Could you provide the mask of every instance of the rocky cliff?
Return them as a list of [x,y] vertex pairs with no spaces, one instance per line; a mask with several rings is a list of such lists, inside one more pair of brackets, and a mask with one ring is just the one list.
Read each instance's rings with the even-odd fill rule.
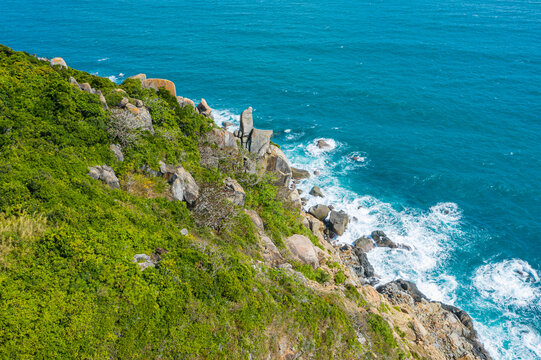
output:
[[[410,282],[399,280],[381,285],[365,254],[375,246],[401,248],[378,229],[350,245],[333,242],[347,228],[349,215],[321,204],[307,209],[294,185],[311,174],[293,167],[279,147],[271,142],[273,131],[254,128],[252,107],[242,111],[239,128],[233,132],[215,126],[211,108],[203,98],[196,107],[194,101],[178,95],[173,81],[148,78],[141,73],[119,85],[69,68],[63,58],[39,59],[1,47],[0,90],[2,164],[1,169],[2,199],[0,203],[2,285],[6,290],[0,298],[3,313],[0,317],[0,354],[7,357],[110,358],[238,358],[285,359],[339,358],[428,359],[491,359],[478,340],[471,318],[463,310],[428,299]],[[324,189],[314,188],[307,196],[324,196]]]

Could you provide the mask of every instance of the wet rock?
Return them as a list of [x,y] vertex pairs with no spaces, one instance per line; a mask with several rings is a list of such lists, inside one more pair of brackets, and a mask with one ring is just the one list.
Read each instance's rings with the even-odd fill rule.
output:
[[120,145],[116,144],[111,144],[110,147],[110,149],[117,160],[121,162],[124,161],[124,156],[121,150],[121,149]]
[[361,237],[354,242],[353,245],[356,248],[360,248],[362,251],[367,252],[368,252],[374,248],[374,241],[371,239],[367,237]]
[[401,248],[399,249],[412,250],[409,246],[401,244],[398,244],[392,241],[384,232],[380,230],[376,230],[371,233],[371,237],[373,238],[375,242],[378,247],[388,247],[394,249]]
[[233,134],[227,130],[215,128],[210,132],[206,135],[208,142],[215,145],[220,148],[237,148],[237,140]]
[[293,167],[291,167],[292,174],[292,178],[295,179],[305,179],[310,177],[310,175],[309,171],[306,170]]
[[379,292],[386,295],[390,300],[396,303],[401,303],[403,294],[409,295],[416,304],[423,301],[430,301],[422,292],[421,293],[415,284],[409,281],[398,279],[378,287],[375,289]]
[[332,210],[330,214],[329,220],[330,228],[333,232],[340,236],[345,232],[347,225],[349,221],[348,215],[343,211],[336,211]]
[[105,164],[101,166],[97,166],[89,167],[89,171],[88,175],[94,179],[101,180],[103,181],[112,188],[119,189],[120,187],[119,181],[113,169]]
[[315,269],[319,268],[319,261],[317,252],[314,248],[314,246],[310,240],[306,236],[297,234],[291,236],[286,239],[286,244],[288,248],[296,259],[304,263],[311,265]]
[[319,220],[322,221],[326,218],[330,211],[329,207],[325,205],[321,204],[319,204],[312,207],[308,210],[308,212]]
[[325,140],[321,139],[317,141],[317,147],[321,149],[331,148],[330,144],[328,144]]
[[246,195],[244,190],[240,184],[235,180],[228,177],[223,180],[227,196],[227,199],[237,206],[244,206],[245,200]]
[[320,187],[316,186],[313,186],[309,193],[310,195],[318,197],[325,197]]
[[320,175],[320,171],[318,170],[314,170],[313,174],[316,176],[319,176]]

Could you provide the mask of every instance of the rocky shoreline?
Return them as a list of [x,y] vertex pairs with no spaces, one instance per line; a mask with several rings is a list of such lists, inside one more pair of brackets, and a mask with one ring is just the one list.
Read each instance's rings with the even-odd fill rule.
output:
[[[257,228],[263,260],[262,264],[271,268],[283,269],[309,287],[319,292],[338,294],[350,308],[351,312],[378,314],[389,323],[399,346],[415,358],[448,359],[492,359],[478,339],[471,317],[467,313],[453,306],[430,300],[418,290],[415,284],[404,280],[396,280],[386,284],[379,284],[378,277],[365,254],[376,247],[411,250],[408,246],[396,243],[380,230],[374,229],[371,234],[360,238],[350,245],[333,241],[347,230],[349,214],[320,203],[305,210],[307,197],[325,197],[325,189],[314,186],[308,194],[301,193],[296,187],[299,182],[313,175],[305,170],[292,167],[280,147],[271,142],[273,131],[254,128],[253,110],[250,106],[240,114],[240,128],[232,132],[226,129],[232,124],[225,124],[224,128],[214,127],[200,143],[199,150],[202,165],[208,168],[218,168],[225,163],[242,168],[244,172],[262,177],[271,176],[279,187],[282,200],[297,211],[304,225],[317,239],[319,244],[315,245],[307,236],[296,234],[284,239],[287,252],[281,251],[271,239],[256,211],[244,209]],[[150,176],[162,178],[170,185],[170,201],[185,201],[189,208],[210,218],[213,210],[207,193],[182,166],[160,162],[159,171],[143,169]],[[98,95],[103,105],[123,127],[132,130],[145,130],[154,133],[151,115],[142,100],[131,98],[121,89],[117,89],[120,100],[115,106],[108,105],[103,94],[86,83],[80,84],[73,78],[69,82],[82,91]],[[140,82],[143,87],[157,90],[162,88],[170,92],[182,108],[192,109],[199,114],[212,119],[214,112],[203,98],[196,106],[194,101],[177,95],[174,83],[164,79],[148,79],[144,73],[130,77]],[[244,207],[246,194],[241,185],[234,179],[226,178],[220,190],[233,206]],[[119,181],[113,169],[106,164],[89,167],[89,177],[104,182],[112,188],[120,188]],[[308,279],[293,267],[294,262],[310,266],[315,270],[320,268],[333,276],[327,282],[319,283]],[[149,266],[153,266],[160,260],[158,255],[135,254],[134,261],[144,270]],[[286,359],[299,357],[292,340],[285,342],[276,357]],[[365,300],[362,307],[350,302],[345,295],[349,286],[356,288]],[[118,161],[123,161],[122,144],[111,144],[111,150]],[[59,57],[49,60],[52,66],[67,67],[66,62]],[[321,140],[316,146],[323,149],[329,145]],[[344,278],[342,282],[336,280],[339,272],[343,273]],[[360,331],[359,343],[367,342]]]

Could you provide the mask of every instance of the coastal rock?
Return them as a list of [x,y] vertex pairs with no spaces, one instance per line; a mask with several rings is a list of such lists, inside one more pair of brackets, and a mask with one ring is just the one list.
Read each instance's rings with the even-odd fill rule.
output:
[[166,179],[171,186],[171,195],[174,200],[181,201],[185,201],[192,207],[199,196],[199,187],[196,183],[191,174],[181,166],[175,167],[160,161],[160,169],[159,174]]
[[202,98],[199,104],[197,105],[196,110],[202,115],[206,117],[211,117],[212,110],[208,105],[205,99]]
[[116,159],[121,162],[124,161],[124,156],[121,150],[121,149],[120,145],[116,144],[111,144],[110,147],[110,149],[113,153]]
[[332,210],[330,214],[329,220],[330,228],[334,233],[340,236],[345,232],[347,225],[349,221],[348,215],[343,211],[336,211]]
[[286,239],[286,244],[288,248],[295,258],[300,261],[307,264],[311,265],[315,271],[319,266],[319,261],[317,252],[314,248],[314,246],[310,240],[306,236],[297,234],[291,236]]
[[258,213],[254,210],[245,210],[245,212],[251,219],[254,224],[258,230],[263,231],[264,231],[264,224],[261,218]]
[[356,248],[358,248],[365,252],[368,252],[374,248],[374,241],[371,239],[367,237],[362,237],[354,241],[353,246]]
[[60,57],[56,57],[50,60],[50,62],[51,66],[59,66],[62,68],[68,68],[68,67],[64,59]]
[[145,79],[141,81],[144,88],[151,88],[155,90],[160,90],[158,89],[162,87],[164,88],[172,94],[170,95],[176,96],[176,90],[175,85],[172,81],[164,79]]
[[180,96],[176,96],[178,104],[183,108],[187,107],[185,106],[190,106],[194,108],[195,110],[195,104],[192,99],[182,97]]
[[287,198],[292,203],[294,207],[300,210],[302,208],[302,204],[300,196],[297,190],[295,189],[290,191]]
[[157,261],[150,256],[146,254],[135,254],[133,257],[132,261],[140,267],[140,271],[143,271],[149,267],[155,267],[157,262]]
[[404,294],[410,296],[414,303],[418,303],[424,301],[429,301],[427,297],[422,293],[419,290],[415,284],[409,281],[398,279],[378,287],[375,289],[379,292],[386,295],[391,301],[393,303],[399,303],[404,301],[403,298]]
[[384,232],[380,230],[376,230],[371,233],[371,236],[374,240],[377,246],[382,247],[388,247],[394,249],[400,248],[398,249],[412,250],[409,246],[401,244],[398,244],[392,241]]
[[325,141],[326,140],[321,139],[319,140],[318,140],[316,144],[319,149],[324,149],[329,148],[332,146]]
[[272,266],[276,266],[280,264],[284,263],[284,260],[278,249],[271,239],[267,235],[263,234],[261,236],[261,244],[263,249],[262,254],[263,259]]
[[146,74],[143,74],[141,73],[133,76],[131,76],[127,79],[137,79],[141,81],[145,81],[147,78],[146,79]]
[[227,199],[237,206],[244,206],[245,200],[246,195],[244,190],[240,184],[236,180],[229,178],[224,179],[223,183],[224,183],[227,196]]
[[103,181],[112,188],[119,189],[120,187],[119,179],[117,177],[113,169],[105,164],[101,166],[97,166],[89,167],[89,171],[88,175],[94,179]]
[[292,178],[295,179],[305,179],[310,177],[310,175],[309,171],[306,170],[293,167],[291,167],[292,174]]
[[328,214],[329,214],[330,210],[328,206],[321,204],[319,204],[312,207],[308,210],[308,212],[319,220],[324,221]]
[[237,140],[233,134],[227,130],[214,128],[207,135],[207,141],[210,143],[215,145],[220,148],[237,148]]
[[376,283],[377,281],[374,270],[367,257],[365,253],[361,249],[357,248],[353,248],[352,246],[346,244],[339,247],[339,254],[341,259],[345,265],[350,267],[357,276],[362,283]]
[[318,197],[325,197],[320,187],[316,186],[313,186],[309,193],[310,195]]
[[249,107],[241,113],[240,118],[240,135],[242,143],[242,144],[246,146],[249,137],[253,129],[253,122],[252,107]]
[[249,151],[256,154],[261,157],[265,155],[270,145],[270,139],[273,133],[273,130],[265,130],[253,129],[250,136],[249,141]]
[[269,172],[276,177],[278,186],[288,187],[291,179],[291,169],[288,162],[287,158],[280,148],[272,144],[271,144],[269,148],[271,153],[265,155],[264,159],[262,159],[262,167],[265,171]]
[[222,128],[226,129],[234,125],[232,122],[227,121],[223,121],[222,124]]

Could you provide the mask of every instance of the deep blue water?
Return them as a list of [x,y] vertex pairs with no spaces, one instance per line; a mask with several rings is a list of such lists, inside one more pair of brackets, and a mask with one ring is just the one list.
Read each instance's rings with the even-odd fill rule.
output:
[[[0,44],[46,57],[62,56],[71,67],[121,79],[140,72],[175,81],[178,94],[197,100],[203,96],[216,111],[217,122],[237,116],[245,107],[254,106],[256,127],[275,129],[276,139],[296,165],[322,172],[299,187],[306,191],[314,184],[321,185],[328,196],[323,201],[347,210],[354,218],[347,233],[339,240],[349,242],[376,229],[384,229],[394,240],[413,246],[413,252],[374,250],[369,256],[384,282],[400,276],[414,281],[432,298],[450,302],[467,310],[474,318],[482,340],[496,359],[534,359],[541,358],[541,168],[541,2],[532,1],[485,0],[477,1],[318,1],[209,1],[204,3],[183,1],[69,1],[3,0],[0,4]],[[317,151],[313,141],[324,137],[336,147],[326,152]]]

